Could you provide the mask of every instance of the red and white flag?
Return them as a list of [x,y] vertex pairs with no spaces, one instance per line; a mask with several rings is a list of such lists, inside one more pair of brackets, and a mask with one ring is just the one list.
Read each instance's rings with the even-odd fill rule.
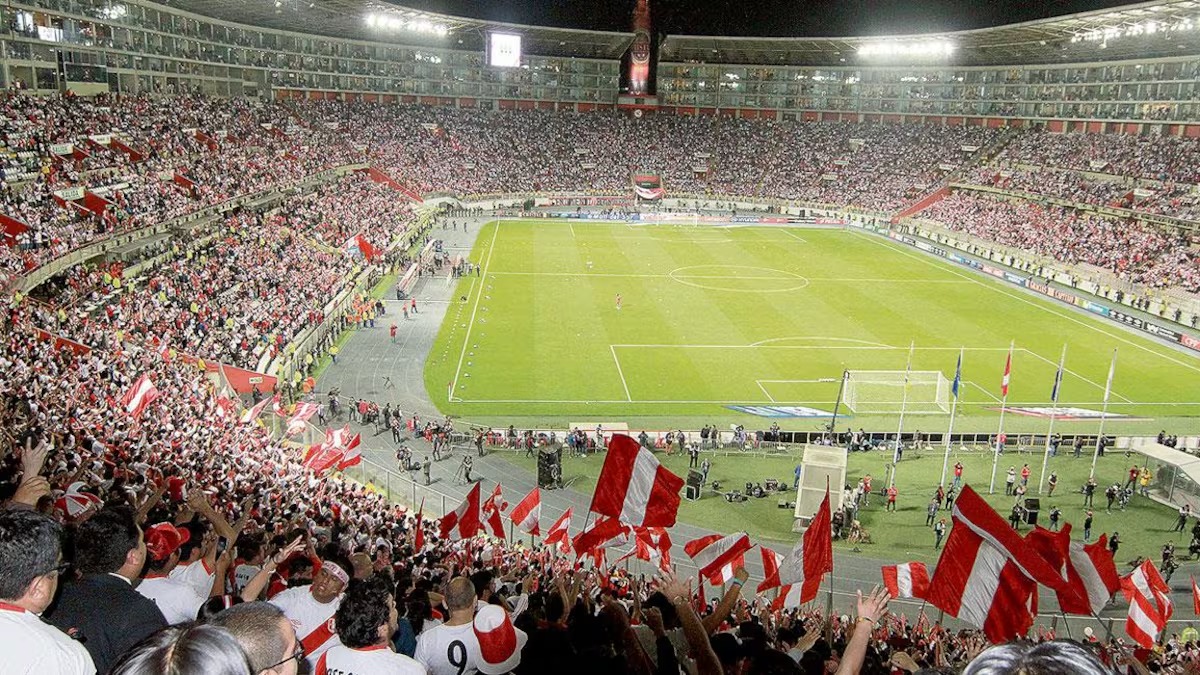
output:
[[296,404],[295,410],[291,418],[289,418],[285,434],[289,436],[299,434],[304,430],[305,424],[316,412],[318,408],[318,404],[310,402],[302,402]]
[[735,565],[743,561],[745,553],[751,549],[753,545],[746,533],[736,533],[728,535],[712,534],[687,542],[684,547],[685,552],[698,566],[700,575],[715,585],[720,585],[727,572],[731,579]]
[[1169,588],[1151,561],[1146,559],[1136,570],[1121,580],[1122,591],[1129,603],[1129,612],[1126,624],[1126,633],[1139,645],[1148,649],[1153,648],[1160,632],[1164,629],[1173,612]]
[[243,412],[240,418],[240,422],[243,424],[251,424],[260,416],[262,412],[272,399],[263,399],[263,400]]
[[581,532],[573,539],[572,544],[577,557],[593,554],[597,551],[616,546],[625,546],[628,542],[629,527],[615,518],[599,518],[591,526]]
[[557,544],[562,552],[568,552],[570,543],[569,532],[569,527],[572,514],[572,508],[568,508],[550,527],[547,531],[545,536],[544,543],[549,546]]
[[469,539],[482,529],[481,512],[481,493],[480,484],[476,483],[456,510],[444,516],[439,523],[439,536],[443,539]]
[[283,416],[285,412],[284,406],[282,405],[281,394],[277,393],[272,398],[272,409],[273,413],[279,416]]
[[772,588],[776,588],[782,585],[780,578],[780,567],[785,559],[785,556],[769,548],[760,545],[759,549],[761,554],[764,571],[764,580],[758,585],[756,590],[761,593]]
[[826,495],[801,539],[779,565],[780,594],[773,605],[777,608],[800,606],[813,600],[816,596],[825,573],[833,572],[832,533],[829,490]]
[[489,498],[482,505],[482,512],[493,536],[501,539],[505,539],[505,535],[504,528],[501,516],[502,511],[507,508],[507,503],[502,501],[502,488],[498,482]]
[[924,599],[929,589],[929,579],[926,564],[918,562],[910,562],[902,564],[882,566],[881,570],[884,585],[893,598],[909,598]]
[[519,531],[533,535],[541,535],[539,523],[541,509],[540,492],[539,487],[534,487],[512,510],[509,515],[510,520]]
[[1193,575],[1190,579],[1191,583],[1192,595],[1194,610],[1194,614],[1200,617],[1200,589]]
[[1103,609],[1121,586],[1119,574],[1107,545],[1106,535],[1101,535],[1097,543],[1087,544],[1071,540],[1071,526],[1068,522],[1059,532],[1051,532],[1039,527],[1027,534],[1025,540],[1035,551],[1061,572],[1066,584],[1063,590],[1057,592],[1057,599],[1061,610],[1066,614],[1093,615]]
[[340,450],[342,455],[338,462],[337,468],[341,471],[362,463],[362,452],[360,447],[361,439],[360,434],[352,434],[348,424],[339,430],[326,429],[326,445]]
[[414,527],[414,552],[419,553],[423,550],[424,546],[423,508],[424,502],[424,497],[422,497],[421,503],[417,514],[415,518]]
[[158,347],[157,352],[160,356],[165,362],[171,362],[171,357],[172,351],[169,347],[167,343],[163,340]]
[[595,513],[619,519],[622,523],[637,527],[669,527],[675,524],[684,480],[662,467],[651,451],[642,447],[630,436],[615,433],[609,442],[607,455],[592,500],[590,510]]
[[639,559],[657,563],[660,568],[666,570],[670,568],[671,562],[670,550],[672,543],[666,528],[656,527],[635,529],[635,555]]
[[311,445],[307,450],[302,462],[304,467],[319,474],[326,472],[335,466],[342,458],[344,453],[340,448],[332,447],[325,443]]
[[1057,592],[1065,587],[1065,581],[1058,570],[1042,557],[998,514],[969,486],[965,484],[953,508],[953,528],[938,562],[926,599],[929,603],[951,615],[983,629],[992,642],[1004,642],[1024,635],[1033,623],[1032,607],[1036,602],[1039,582]]
[[1006,399],[1008,395],[1011,372],[1012,351],[1011,346],[1007,356],[1005,367],[1002,378],[1002,384],[1001,388],[1002,398]]
[[224,420],[231,418],[233,414],[234,406],[234,402],[228,396],[221,394],[216,397],[214,413],[219,419]]
[[147,375],[143,374],[134,383],[122,398],[122,404],[129,414],[136,418],[155,400],[161,395]]

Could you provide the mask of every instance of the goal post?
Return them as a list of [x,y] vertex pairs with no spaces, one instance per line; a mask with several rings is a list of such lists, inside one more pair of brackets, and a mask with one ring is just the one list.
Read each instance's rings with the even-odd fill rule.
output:
[[940,414],[950,412],[950,382],[941,371],[914,371],[907,373],[907,385],[905,371],[877,371],[849,370],[847,376],[842,403],[855,414],[898,414],[903,409],[906,414]]

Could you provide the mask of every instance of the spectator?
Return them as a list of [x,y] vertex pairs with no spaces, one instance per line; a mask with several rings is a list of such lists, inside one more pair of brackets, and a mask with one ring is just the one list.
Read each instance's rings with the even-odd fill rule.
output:
[[315,671],[319,675],[330,673],[377,673],[381,675],[425,675],[425,668],[413,659],[392,651],[390,641],[398,626],[398,615],[389,577],[378,576],[352,582],[337,611],[335,622],[340,643],[326,651],[318,660]]
[[237,641],[224,629],[209,625],[193,625],[189,626],[174,626],[158,632],[138,644],[119,661],[112,671],[113,675],[173,675],[180,673],[211,675],[254,675],[245,654]]
[[217,614],[209,623],[228,631],[241,646],[248,658],[251,672],[257,675],[297,675],[304,653],[291,623],[279,608],[267,602],[252,602],[231,607]]

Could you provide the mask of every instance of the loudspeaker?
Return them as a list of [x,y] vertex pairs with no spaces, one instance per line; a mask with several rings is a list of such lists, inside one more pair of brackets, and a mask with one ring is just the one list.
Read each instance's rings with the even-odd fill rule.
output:
[[685,498],[691,501],[697,501],[700,497],[701,490],[699,485],[694,485],[688,484],[685,488]]
[[554,450],[543,449],[539,454],[537,462],[538,474],[537,478],[539,487],[550,489],[561,487],[561,448]]
[[1037,525],[1038,521],[1039,511],[1035,510],[1029,510],[1026,512],[1025,523],[1031,525]]
[[1025,498],[1025,508],[1030,511],[1036,511],[1040,510],[1040,498]]
[[703,474],[699,471],[692,469],[690,469],[685,483],[690,486],[694,486],[698,487],[702,485],[704,481],[703,478]]

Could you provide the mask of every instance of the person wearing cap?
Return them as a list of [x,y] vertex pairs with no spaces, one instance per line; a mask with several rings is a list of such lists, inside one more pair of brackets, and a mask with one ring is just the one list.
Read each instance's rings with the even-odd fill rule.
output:
[[147,553],[142,531],[130,507],[115,507],[104,509],[80,525],[76,534],[75,564],[83,579],[64,585],[57,601],[45,616],[51,623],[84,644],[100,675],[106,675],[121,656],[140,641],[168,625],[162,613],[153,601],[138,593],[132,586],[144,567]]
[[56,673],[67,675],[93,675],[96,671],[91,657],[83,645],[69,637],[60,630],[42,621],[39,616],[52,602],[56,593],[59,575],[63,569],[61,551],[62,527],[48,516],[29,510],[0,510],[0,654],[4,654],[1,670],[5,673],[24,674]]
[[426,669],[415,660],[392,651],[391,638],[398,628],[399,617],[388,577],[377,575],[364,580],[355,580],[347,590],[335,615],[335,623],[341,644],[332,647],[318,659],[314,675],[426,675]]
[[[335,557],[322,561],[314,576],[312,584],[287,589],[270,598],[271,604],[279,607],[295,628],[300,640],[311,668],[323,653],[339,643],[335,628],[334,616],[340,604],[343,592],[349,584],[353,573],[353,565],[343,557]],[[243,599],[249,601],[254,600],[265,587],[276,567],[304,547],[304,539],[298,538],[271,558],[245,588],[242,595]]]
[[189,530],[176,527],[170,523],[161,523],[152,526],[145,531],[145,540],[148,562],[146,575],[136,589],[138,593],[154,601],[169,624],[177,624],[195,620],[197,612],[208,596],[198,594],[195,588],[181,579],[169,576],[179,562],[179,548],[191,539]]
[[479,646],[473,624],[476,608],[476,598],[475,587],[469,578],[460,576],[451,580],[447,586],[444,601],[451,615],[443,624],[425,630],[418,637],[414,657],[432,675],[471,675],[479,671]]

